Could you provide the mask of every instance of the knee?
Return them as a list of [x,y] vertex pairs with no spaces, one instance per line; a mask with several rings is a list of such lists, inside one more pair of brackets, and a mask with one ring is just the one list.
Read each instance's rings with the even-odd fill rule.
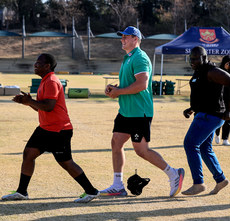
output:
[[116,145],[119,141],[120,139],[119,135],[115,134],[113,134],[111,142],[112,145]]
[[32,161],[36,159],[36,155],[34,155],[30,148],[25,148],[23,154],[23,161]]
[[145,159],[145,157],[148,151],[148,149],[134,148],[135,151],[138,156]]
[[189,136],[191,137],[186,136],[184,140],[184,148],[186,152],[195,152],[200,151],[200,144],[194,139],[192,138],[194,137]]
[[210,146],[206,146],[204,149],[201,145],[200,152],[202,156],[203,157],[207,155],[208,154],[213,154],[214,152],[211,145]]
[[187,143],[185,139],[184,138],[184,142],[183,144],[185,151],[187,148]]
[[119,136],[115,135],[113,135],[111,142],[112,150],[114,151],[118,151],[122,149],[123,145],[123,144],[120,139]]
[[189,136],[186,136],[184,140],[184,148],[186,152],[190,147],[192,145],[191,140]]
[[69,168],[72,168],[74,163],[73,160],[67,160],[69,161],[59,162],[58,162],[60,166],[64,169],[68,171],[71,169]]

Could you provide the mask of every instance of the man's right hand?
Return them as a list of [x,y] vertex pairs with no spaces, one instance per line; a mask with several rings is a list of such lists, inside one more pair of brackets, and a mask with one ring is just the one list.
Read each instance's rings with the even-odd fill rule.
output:
[[28,94],[22,91],[21,90],[21,94],[17,95],[12,99],[14,102],[26,105],[29,105],[29,103],[32,98],[29,92]]
[[111,93],[112,89],[117,88],[117,83],[116,85],[112,85],[111,84],[107,85],[107,86],[105,90],[105,94],[106,96],[110,96],[110,91]]

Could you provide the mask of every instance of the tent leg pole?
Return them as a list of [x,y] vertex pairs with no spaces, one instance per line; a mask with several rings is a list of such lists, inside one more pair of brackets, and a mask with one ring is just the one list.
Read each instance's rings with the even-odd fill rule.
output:
[[162,82],[163,68],[163,58],[164,58],[162,53],[161,58],[161,72],[160,85],[160,97],[162,94]]
[[155,73],[155,59],[156,55],[154,53],[153,57],[153,61],[152,64],[153,62],[152,67],[152,81]]

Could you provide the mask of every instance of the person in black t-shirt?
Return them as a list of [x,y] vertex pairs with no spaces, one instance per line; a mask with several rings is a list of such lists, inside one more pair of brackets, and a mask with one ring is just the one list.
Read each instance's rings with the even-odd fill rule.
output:
[[[223,145],[225,145],[229,146],[230,144],[228,140],[230,129],[230,121],[228,120],[227,119],[222,127],[222,135]],[[221,62],[220,67],[221,68],[224,70],[226,70],[228,73],[230,70],[230,55],[225,55],[227,56],[224,56]],[[226,108],[228,108],[229,110],[230,105],[228,103],[229,98],[229,94],[230,92],[228,87],[224,87],[224,99],[226,102]],[[220,142],[220,131],[221,127],[215,131],[215,141],[218,145]]]
[[221,168],[217,158],[212,148],[212,143],[215,130],[223,125],[225,120],[230,120],[230,115],[229,111],[226,111],[226,107],[223,96],[224,85],[230,86],[230,74],[227,72],[217,67],[212,63],[208,61],[206,50],[202,47],[198,46],[193,48],[190,55],[190,63],[194,73],[190,81],[191,94],[190,95],[190,108],[186,109],[183,114],[188,119],[193,112],[194,114],[194,118],[186,135],[184,141],[184,147],[191,172],[193,181],[193,185],[181,194],[188,195],[195,195],[200,193],[205,190],[202,167],[202,159],[212,174],[216,184],[215,188],[208,194],[217,194],[222,189],[230,183],[226,178]]

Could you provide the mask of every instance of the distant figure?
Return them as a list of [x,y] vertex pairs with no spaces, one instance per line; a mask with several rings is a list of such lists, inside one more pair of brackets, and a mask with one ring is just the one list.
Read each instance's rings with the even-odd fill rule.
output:
[[[228,120],[227,119],[222,127],[222,134],[223,145],[229,146],[230,144],[228,140],[230,129],[230,121]],[[229,55],[225,55],[227,56],[224,56],[221,62],[220,67],[221,68],[229,73],[230,69],[230,57]],[[230,92],[228,87],[224,87],[224,98],[226,105],[226,107],[229,111],[230,105],[229,106],[230,96]],[[215,141],[218,145],[220,142],[220,130],[221,128],[218,128],[215,133]]]
[[140,45],[142,37],[141,33],[136,27],[129,26],[123,31],[116,33],[123,38],[121,40],[122,48],[126,53],[119,74],[119,86],[115,85],[107,85],[105,92],[106,95],[112,98],[119,98],[119,103],[120,109],[114,123],[113,135],[111,144],[112,146],[112,156],[114,176],[113,184],[108,188],[101,191],[101,195],[116,196],[126,196],[127,194],[123,182],[123,170],[125,163],[125,155],[123,145],[131,138],[134,149],[137,155],[148,161],[153,165],[164,171],[169,177],[171,189],[170,192],[170,197],[173,197],[179,193],[181,189],[184,175],[184,168],[176,169],[169,166],[162,157],[162,156],[155,151],[149,148],[150,134],[150,128],[153,115],[153,105],[152,82],[152,68],[150,59],[144,51],[140,49]]
[[36,158],[43,154],[46,151],[51,152],[60,166],[64,169],[81,185],[85,192],[80,198],[75,200],[74,202],[81,203],[86,203],[99,196],[99,191],[92,186],[92,185],[81,168],[73,161],[71,153],[71,140],[73,132],[73,128],[67,112],[63,87],[60,81],[55,74],[54,70],[57,64],[54,57],[49,54],[41,54],[38,58],[34,66],[35,73],[42,78],[40,85],[37,92],[37,99],[35,100],[28,94],[21,92],[23,94],[17,95],[12,100],[16,102],[30,107],[38,112],[40,125],[37,127],[27,143],[23,153],[23,160],[21,168],[21,175],[18,188],[15,193],[3,196],[1,200],[27,200],[28,198],[27,188],[34,171]]
[[208,61],[206,50],[202,47],[198,46],[193,48],[190,55],[190,63],[194,73],[190,81],[191,92],[190,99],[190,107],[184,111],[184,116],[188,119],[193,112],[194,114],[194,118],[186,135],[184,141],[184,148],[186,152],[188,162],[191,172],[193,180],[193,185],[181,194],[188,195],[193,195],[198,194],[205,190],[205,187],[203,177],[202,160],[203,160],[212,174],[216,184],[215,188],[209,194],[216,194],[223,188],[228,185],[229,181],[226,179],[215,154],[212,148],[212,143],[215,130],[223,125],[225,119],[230,119],[230,113],[226,109],[223,97],[223,92],[224,86],[222,85],[230,86],[230,75],[225,71],[215,66],[215,65]]

